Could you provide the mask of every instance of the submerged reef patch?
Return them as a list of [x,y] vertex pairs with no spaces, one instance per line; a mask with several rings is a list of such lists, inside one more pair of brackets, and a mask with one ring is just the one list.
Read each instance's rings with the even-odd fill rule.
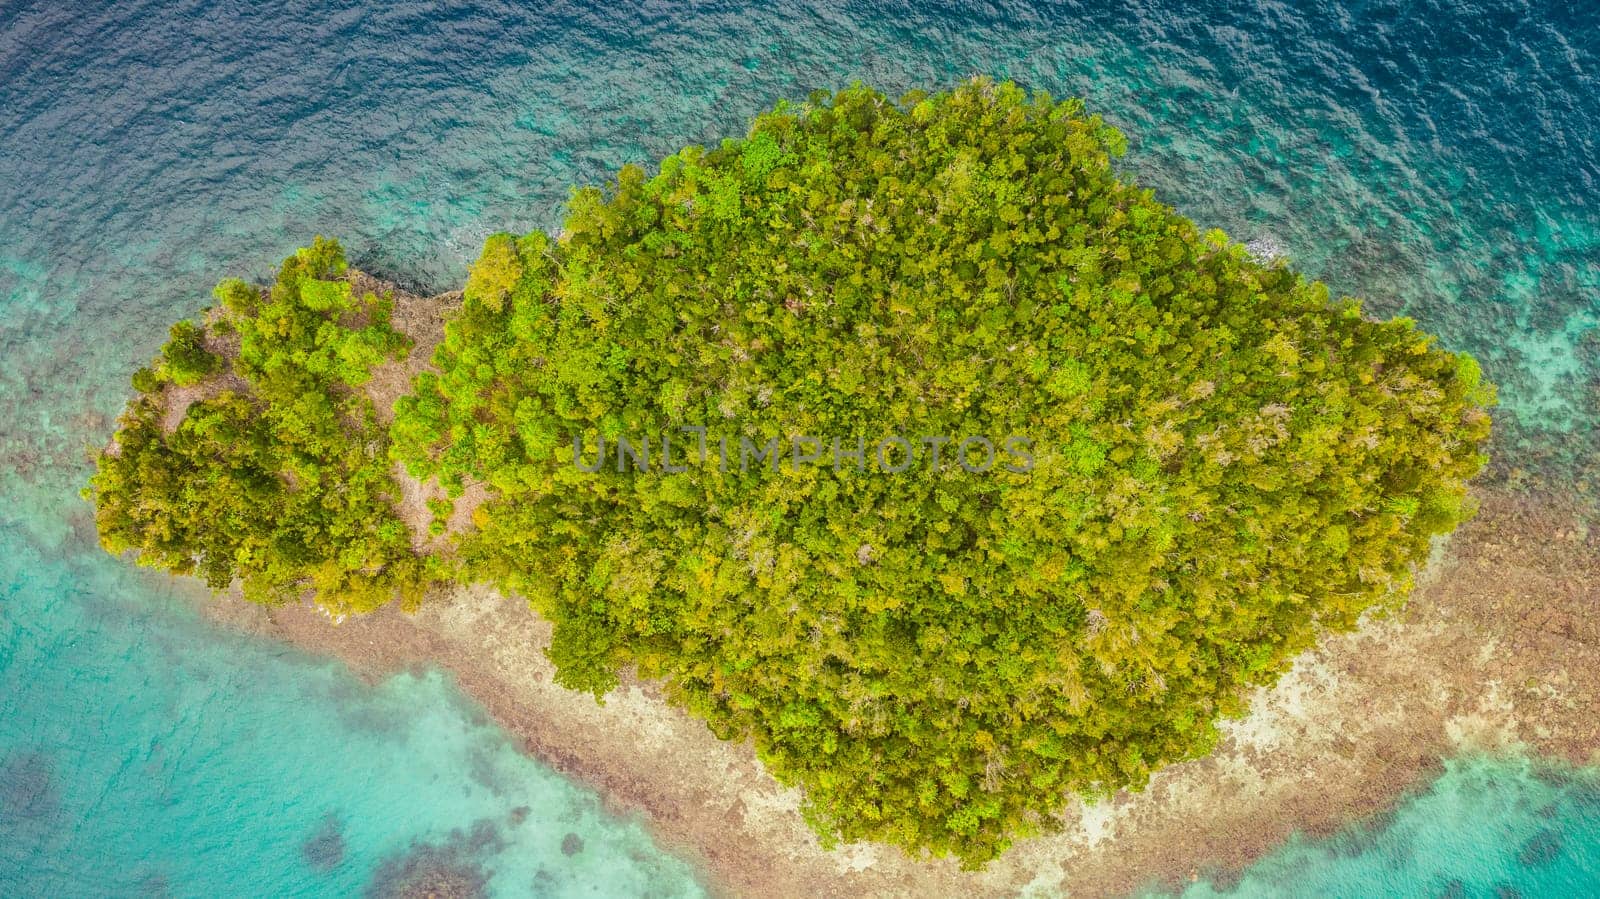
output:
[[54,766],[44,753],[31,751],[17,751],[0,761],[0,821],[34,821],[52,818],[60,811],[60,797],[54,774]]
[[346,849],[342,823],[336,815],[330,813],[319,827],[301,845],[301,856],[311,869],[320,873],[329,871],[339,866],[344,860]]
[[476,899],[488,896],[488,884],[491,874],[485,864],[486,859],[503,850],[506,845],[492,821],[480,820],[465,831],[455,830],[442,842],[414,842],[408,849],[379,864],[364,894],[371,899]]

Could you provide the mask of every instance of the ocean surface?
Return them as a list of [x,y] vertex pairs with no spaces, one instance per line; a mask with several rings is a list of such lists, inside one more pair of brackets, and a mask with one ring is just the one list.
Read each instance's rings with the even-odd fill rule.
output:
[[[456,286],[486,233],[557,226],[570,185],[600,182],[617,167],[732,134],[771,102],[861,80],[895,93],[985,73],[1086,100],[1129,136],[1123,171],[1199,222],[1277,252],[1381,314],[1410,314],[1452,347],[1472,350],[1501,389],[1496,454],[1526,469],[1576,478],[1600,446],[1600,3],[1475,0],[1060,4],[664,3],[586,5],[486,3],[0,2],[0,574],[0,896],[379,896],[425,873],[496,896],[701,896],[698,874],[582,789],[523,756],[445,678],[427,673],[366,686],[332,663],[214,628],[193,611],[192,588],[103,556],[78,489],[128,394],[127,376],[157,350],[169,322],[199,311],[222,276],[267,279],[282,256],[318,233],[341,238],[357,264],[426,290]],[[1462,759],[1393,814],[1326,840],[1294,840],[1238,878],[1197,883],[1193,895],[1539,895],[1600,893],[1600,786],[1593,775],[1528,760]]]

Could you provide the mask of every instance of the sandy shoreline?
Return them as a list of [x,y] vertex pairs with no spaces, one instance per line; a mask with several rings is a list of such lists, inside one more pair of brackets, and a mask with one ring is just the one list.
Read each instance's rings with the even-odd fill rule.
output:
[[554,685],[542,650],[550,630],[535,615],[481,587],[435,597],[411,617],[392,608],[336,626],[310,605],[267,609],[225,599],[208,604],[211,617],[341,659],[369,678],[422,663],[443,668],[535,756],[599,791],[613,811],[639,815],[663,845],[696,861],[716,892],[732,895],[1011,895],[1028,890],[1079,895],[1125,892],[1156,881],[1176,885],[1199,875],[1225,877],[1295,831],[1328,832],[1355,818],[1382,812],[1438,768],[1441,759],[1468,749],[1524,749],[1577,762],[1600,763],[1600,626],[1588,616],[1600,599],[1600,534],[1587,531],[1578,506],[1558,496],[1482,489],[1483,510],[1441,552],[1405,611],[1393,620],[1374,622],[1303,657],[1274,689],[1257,694],[1248,718],[1225,725],[1225,740],[1213,756],[1162,771],[1146,791],[1068,814],[1063,832],[1021,843],[982,873],[960,872],[951,861],[912,861],[897,850],[861,844],[824,852],[799,818],[797,793],[781,788],[761,769],[748,746],[718,742],[703,725],[664,703],[652,686],[628,681],[602,705]]

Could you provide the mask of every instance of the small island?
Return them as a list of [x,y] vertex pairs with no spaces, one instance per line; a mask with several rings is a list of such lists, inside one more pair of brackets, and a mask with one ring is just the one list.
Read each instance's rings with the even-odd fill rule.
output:
[[[319,239],[290,257],[268,289],[227,279],[202,321],[175,324],[159,359],[133,377],[137,393],[87,490],[105,548],[268,605],[312,601],[337,620],[396,604],[414,609],[447,585],[485,583],[535,610],[552,628],[547,652],[558,684],[603,699],[630,670],[725,740],[749,742],[773,778],[804,793],[806,819],[824,843],[872,841],[983,867],[1021,838],[1052,830],[1070,801],[1139,788],[1160,768],[1211,752],[1224,721],[1322,638],[1403,604],[1432,544],[1474,513],[1467,483],[1482,468],[1494,394],[1471,357],[1441,349],[1410,320],[1372,321],[1358,304],[1185,219],[1113,170],[1123,137],[1076,102],[977,79],[946,93],[890,98],[860,85],[757,116],[745,138],[679,151],[650,172],[626,166],[607,187],[576,190],[561,234],[492,235],[459,294],[410,303],[418,324],[397,323],[395,291],[348,267],[338,243]],[[726,435],[815,464],[730,466],[696,437]],[[995,447],[1023,437],[1030,465],[959,465],[974,435]],[[594,447],[655,444],[656,465],[595,465]],[[903,468],[855,465],[893,439]]]

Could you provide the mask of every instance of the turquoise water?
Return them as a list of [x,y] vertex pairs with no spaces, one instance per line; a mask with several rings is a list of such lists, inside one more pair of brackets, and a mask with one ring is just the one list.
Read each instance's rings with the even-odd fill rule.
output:
[[1182,894],[1185,899],[1200,899],[1298,896],[1319,897],[1427,896],[1434,897],[1575,897],[1595,894],[1600,877],[1600,774],[1525,761],[1466,758],[1453,760],[1431,786],[1377,821],[1357,822],[1329,840],[1294,839],[1238,877],[1221,882],[1206,879]]
[[595,796],[523,755],[439,674],[401,675],[369,688],[336,663],[318,661],[277,645],[223,634],[205,625],[165,577],[90,557],[63,560],[10,538],[0,549],[0,690],[6,716],[0,726],[0,896],[397,896],[408,883],[452,883],[464,895],[661,896],[703,896],[688,865],[657,850],[640,826],[603,813]]
[[[131,371],[156,349],[170,321],[197,311],[220,276],[266,277],[282,255],[318,232],[342,237],[357,263],[427,289],[457,285],[485,233],[555,226],[569,186],[731,131],[771,101],[861,78],[892,92],[987,73],[1086,99],[1130,136],[1125,170],[1199,222],[1278,247],[1304,269],[1477,353],[1502,387],[1500,458],[1575,479],[1600,451],[1600,7],[1593,4],[1406,2],[1168,4],[607,4],[603,11],[575,4],[255,5],[217,1],[0,4],[0,408],[0,685],[0,895],[344,895],[383,891],[429,865],[493,895],[696,893],[692,871],[656,850],[635,825],[600,814],[591,795],[517,755],[448,684],[430,676],[365,687],[324,663],[199,622],[164,582],[99,555],[77,489],[85,474],[83,451],[109,435]],[[1530,895],[1593,883],[1600,827],[1575,799],[1542,825],[1561,835],[1558,862],[1517,867],[1523,830],[1509,831],[1497,804],[1539,795],[1545,784],[1519,765],[1474,762],[1438,784],[1460,813],[1441,816],[1426,795],[1405,808],[1435,822],[1335,850],[1294,844],[1240,882],[1244,892],[1348,881],[1399,894],[1446,890],[1453,875],[1474,895],[1508,882]],[[1409,846],[1419,880],[1385,879],[1401,842]]]

